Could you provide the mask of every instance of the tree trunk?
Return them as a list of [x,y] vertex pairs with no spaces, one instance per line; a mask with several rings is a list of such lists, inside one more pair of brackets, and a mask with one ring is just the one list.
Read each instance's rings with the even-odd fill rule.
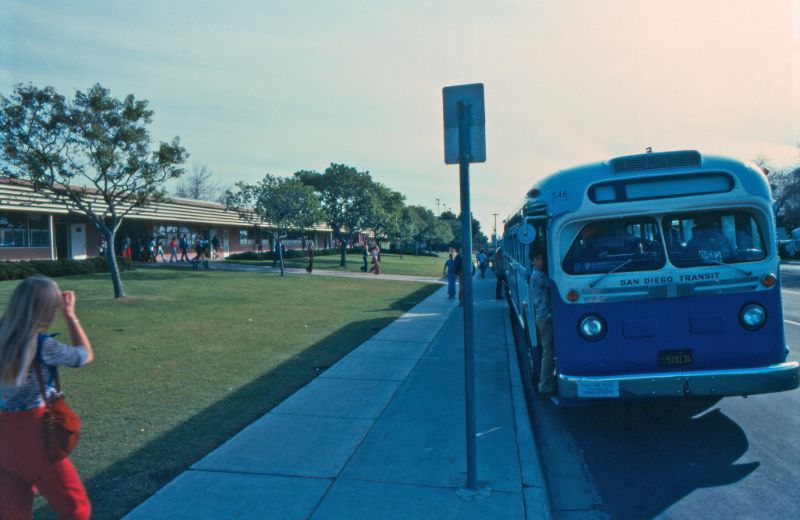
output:
[[278,237],[277,244],[277,248],[279,261],[280,269],[281,276],[285,276],[284,267],[283,248],[282,239]]
[[111,277],[114,288],[115,298],[121,298],[126,296],[119,269],[117,262],[115,250],[115,232],[109,233],[102,233],[107,241],[106,253],[106,258],[109,272]]
[[341,251],[340,266],[343,266],[342,267],[346,266],[346,254],[347,242],[344,238],[340,238],[341,246]]

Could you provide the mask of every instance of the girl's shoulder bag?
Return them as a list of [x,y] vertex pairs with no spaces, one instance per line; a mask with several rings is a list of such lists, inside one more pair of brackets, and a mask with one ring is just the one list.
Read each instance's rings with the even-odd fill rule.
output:
[[48,401],[40,362],[42,346],[46,335],[39,335],[37,353],[34,361],[34,367],[40,390],[46,408],[43,421],[44,429],[45,450],[48,460],[55,461],[65,459],[74,448],[78,441],[80,430],[80,418],[67,404],[64,396],[61,391],[60,382],[57,367],[55,371],[55,379],[57,394]]

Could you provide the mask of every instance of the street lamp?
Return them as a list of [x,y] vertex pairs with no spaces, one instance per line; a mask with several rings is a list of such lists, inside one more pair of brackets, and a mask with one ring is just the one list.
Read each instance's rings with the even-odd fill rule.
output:
[[438,198],[436,198],[437,210],[437,217],[440,213],[440,199]]

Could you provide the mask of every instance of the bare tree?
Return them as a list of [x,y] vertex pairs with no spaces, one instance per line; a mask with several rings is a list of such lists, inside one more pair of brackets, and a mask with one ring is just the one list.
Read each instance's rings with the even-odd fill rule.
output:
[[772,168],[767,157],[759,155],[754,161],[767,178],[772,192],[773,200],[773,208],[779,224],[793,229],[800,221],[800,167],[790,168]]
[[220,183],[214,179],[214,172],[208,168],[207,164],[194,164],[191,171],[182,178],[175,191],[177,197],[199,200],[212,201],[221,201]]

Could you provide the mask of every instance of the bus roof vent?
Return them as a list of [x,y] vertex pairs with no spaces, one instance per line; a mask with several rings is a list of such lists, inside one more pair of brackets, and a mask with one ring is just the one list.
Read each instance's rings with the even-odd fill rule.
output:
[[651,153],[629,156],[619,157],[611,160],[610,164],[615,173],[620,173],[642,171],[646,170],[691,167],[699,167],[701,160],[701,154],[693,150],[680,151],[657,153]]

